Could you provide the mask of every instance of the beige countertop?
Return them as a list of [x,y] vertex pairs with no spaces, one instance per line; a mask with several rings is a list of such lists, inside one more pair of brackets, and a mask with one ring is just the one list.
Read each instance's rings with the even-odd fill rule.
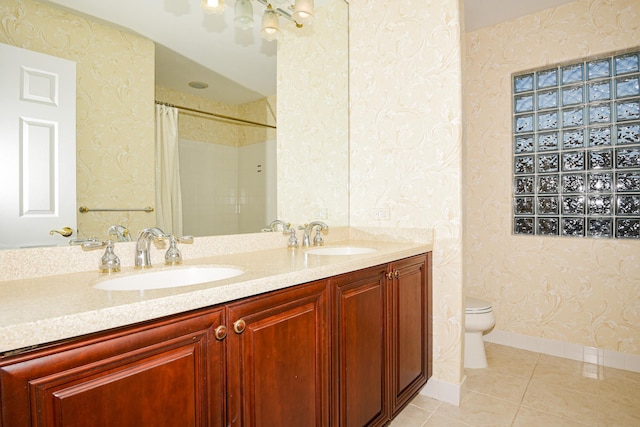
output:
[[[161,264],[142,271],[123,265],[122,271],[108,277],[132,275],[169,268],[177,269],[197,265],[231,266],[241,268],[245,273],[232,278],[208,283],[175,288],[138,291],[107,291],[92,288],[95,284],[106,278],[96,268],[90,271],[0,281],[0,352],[5,352],[123,326],[234,300],[393,261],[399,259],[431,251],[431,244],[349,239],[328,243],[324,246],[355,246],[375,248],[375,252],[365,254],[328,256],[307,254],[305,249],[290,250],[285,247],[269,248],[256,251],[214,255],[191,259],[186,257],[182,266],[166,267]],[[97,262],[102,253],[96,252],[92,254]]]

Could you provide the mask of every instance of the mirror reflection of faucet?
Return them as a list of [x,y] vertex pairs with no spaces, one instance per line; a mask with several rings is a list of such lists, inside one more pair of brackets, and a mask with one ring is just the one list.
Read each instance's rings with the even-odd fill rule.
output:
[[294,249],[299,246],[298,242],[295,228],[291,226],[291,223],[290,223],[277,219],[270,223],[267,227],[262,229],[263,232],[273,232],[278,231],[279,225],[282,229],[282,234],[288,237],[288,241],[287,246],[290,249]]
[[266,232],[273,232],[278,231],[278,226],[281,226],[283,232],[287,232],[288,230],[291,226],[291,224],[281,220],[277,219],[273,221],[269,224],[269,225],[261,230],[261,231]]
[[131,241],[131,236],[129,230],[125,227],[121,225],[112,225],[108,230],[108,234],[116,236],[118,242],[126,242]]

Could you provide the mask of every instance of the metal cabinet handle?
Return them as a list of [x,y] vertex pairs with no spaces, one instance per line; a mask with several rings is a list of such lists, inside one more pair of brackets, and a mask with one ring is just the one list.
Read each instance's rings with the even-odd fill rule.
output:
[[246,327],[246,323],[244,320],[240,319],[241,320],[236,321],[233,326],[234,327],[234,331],[238,334],[240,334],[244,331]]
[[72,235],[73,233],[73,229],[69,227],[64,227],[60,230],[50,230],[49,234],[52,235],[55,233],[58,233],[64,237],[68,237]]
[[386,272],[386,277],[388,280],[392,280],[393,278],[393,274],[392,272],[388,272],[387,274]]
[[219,325],[215,330],[215,338],[219,341],[223,340],[227,335],[227,330],[226,326],[222,325]]
[[397,279],[399,278],[399,273],[396,269],[396,271],[394,271],[394,278]]

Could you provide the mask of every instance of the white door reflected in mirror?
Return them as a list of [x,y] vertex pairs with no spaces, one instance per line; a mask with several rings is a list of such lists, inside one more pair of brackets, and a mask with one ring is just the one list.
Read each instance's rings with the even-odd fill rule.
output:
[[72,61],[0,43],[0,135],[0,158],[4,160],[0,171],[0,222],[0,249],[29,247],[66,245],[77,229],[76,202],[75,126],[76,120],[76,64]]

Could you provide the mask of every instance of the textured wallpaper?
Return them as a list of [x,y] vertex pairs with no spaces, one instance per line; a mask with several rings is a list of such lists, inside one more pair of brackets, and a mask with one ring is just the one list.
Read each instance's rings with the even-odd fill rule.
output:
[[[154,109],[153,105],[154,87],[154,44],[149,40],[102,25],[31,0],[3,0],[0,4],[0,42],[72,60],[77,64],[77,204],[91,208],[140,208],[154,205]],[[135,212],[107,213],[92,212],[78,215],[79,238],[93,236],[106,239],[108,226],[123,223],[134,231],[155,224],[155,215]]]
[[[278,41],[278,97],[277,102],[278,118],[278,218],[294,224],[304,224],[316,219],[324,220],[330,226],[348,226],[349,204],[349,168],[348,153],[349,135],[348,112],[349,79],[348,72],[348,35],[347,29],[348,9],[344,0],[335,0],[326,5],[316,8],[313,26],[285,33]],[[316,215],[326,209],[327,218]]]
[[[462,375],[462,244],[461,237],[462,217],[461,194],[462,98],[460,6],[458,0],[415,2],[394,2],[382,0],[350,1],[350,176],[351,194],[350,198],[351,226],[369,229],[380,227],[434,231],[433,302],[434,316],[434,377],[453,384],[460,383]],[[388,213],[388,219],[377,219],[374,212]]]
[[640,46],[640,3],[636,0],[583,0],[471,33],[466,36],[465,83],[466,142],[465,187],[465,290],[469,294],[490,300],[493,304],[499,330],[631,354],[640,355],[640,241],[524,236],[512,236],[512,207],[511,74],[520,71]]

